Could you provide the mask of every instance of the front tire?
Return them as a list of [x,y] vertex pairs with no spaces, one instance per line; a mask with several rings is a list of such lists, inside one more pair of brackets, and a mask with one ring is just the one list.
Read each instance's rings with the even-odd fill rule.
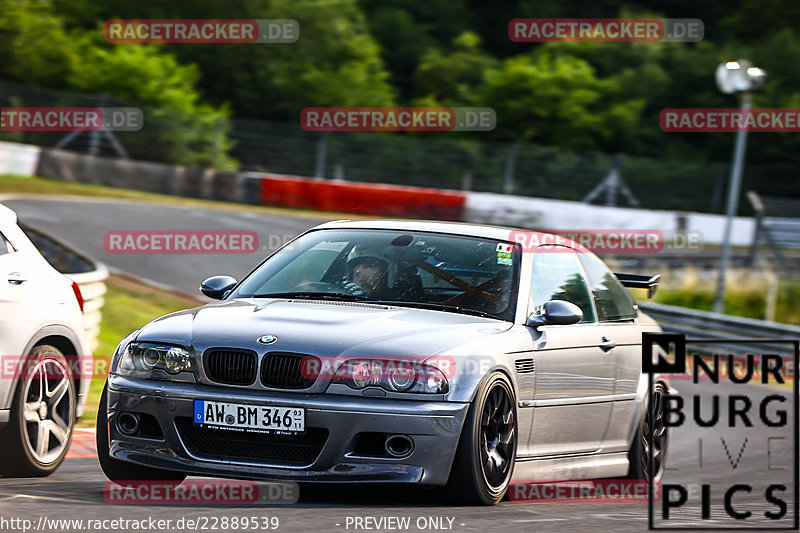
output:
[[34,347],[26,360],[17,386],[12,405],[10,424],[3,433],[2,447],[4,451],[0,460],[0,474],[6,477],[44,477],[54,472],[62,462],[69,448],[76,415],[77,397],[74,383],[71,378],[66,359],[59,349],[50,345],[39,345]]
[[130,482],[153,480],[173,482],[177,486],[186,478],[186,474],[143,466],[112,458],[109,454],[107,408],[107,383],[103,389],[98,409],[96,432],[96,443],[98,460],[104,473],[109,480],[123,486]]
[[494,372],[482,383],[470,408],[462,430],[456,454],[447,485],[448,492],[455,495],[459,502],[472,505],[495,505],[504,497],[512,477],[517,449],[516,402],[514,391],[509,379],[502,373]]

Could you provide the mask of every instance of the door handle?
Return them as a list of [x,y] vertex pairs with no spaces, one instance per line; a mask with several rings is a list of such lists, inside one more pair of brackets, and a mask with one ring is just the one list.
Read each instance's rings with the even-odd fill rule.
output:
[[602,336],[602,343],[599,345],[601,349],[606,353],[618,345],[615,341],[611,340],[604,336],[603,338]]
[[28,280],[25,274],[17,272],[13,272],[8,274],[7,280],[9,284],[16,285],[20,285],[28,281]]

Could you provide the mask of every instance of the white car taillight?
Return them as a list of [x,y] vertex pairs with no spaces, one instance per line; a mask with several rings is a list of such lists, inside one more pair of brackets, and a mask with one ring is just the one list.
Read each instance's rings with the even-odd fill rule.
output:
[[84,311],[84,300],[78,284],[72,280],[71,286],[74,294],[78,303],[80,309],[83,314]]

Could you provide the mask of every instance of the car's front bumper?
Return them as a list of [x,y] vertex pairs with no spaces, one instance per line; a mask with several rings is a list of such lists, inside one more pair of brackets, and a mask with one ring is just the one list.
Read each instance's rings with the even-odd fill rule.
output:
[[[192,384],[130,379],[112,375],[108,382],[108,414],[111,457],[133,463],[194,474],[226,477],[323,482],[396,482],[441,485],[447,481],[462,426],[469,404],[452,402],[408,401],[337,395],[290,393],[271,393]],[[192,420],[194,399],[237,403],[306,408],[306,428],[322,428],[328,431],[328,437],[315,460],[306,465],[287,465],[278,460],[243,459],[200,453],[187,444],[186,423]],[[364,432],[408,435],[415,445],[410,455],[402,459],[353,453],[354,436]],[[116,427],[116,416],[123,411],[152,415],[157,421],[164,438],[131,437],[121,434]]]

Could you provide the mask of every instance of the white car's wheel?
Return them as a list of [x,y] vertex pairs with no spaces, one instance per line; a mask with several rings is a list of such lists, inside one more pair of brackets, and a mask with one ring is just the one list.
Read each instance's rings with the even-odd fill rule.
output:
[[62,462],[68,450],[75,421],[77,398],[74,384],[69,373],[66,359],[58,348],[48,345],[39,345],[33,349],[27,360],[18,383],[13,402],[9,426],[3,435],[3,446],[7,451],[0,460],[0,473],[5,477],[28,476],[46,476],[52,473]]

